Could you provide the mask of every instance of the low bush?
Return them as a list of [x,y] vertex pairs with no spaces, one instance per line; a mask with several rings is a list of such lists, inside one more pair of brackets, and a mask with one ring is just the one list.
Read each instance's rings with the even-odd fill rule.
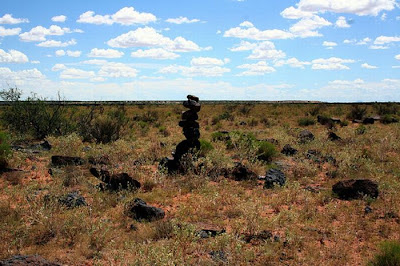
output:
[[305,118],[300,118],[298,121],[298,125],[301,126],[308,126],[313,125],[315,124],[315,120],[311,118],[307,117],[303,117]]
[[209,142],[205,140],[200,140],[200,146],[199,155],[202,156],[206,156],[210,151],[214,149],[213,145]]
[[348,119],[352,119],[350,120],[356,119],[361,120],[366,115],[367,111],[367,107],[364,107],[358,104],[353,104],[350,113],[347,115]]
[[378,103],[373,105],[374,108],[379,115],[394,115],[398,113],[398,104],[394,103]]
[[8,165],[8,157],[10,156],[11,152],[10,144],[9,143],[9,139],[8,135],[3,132],[0,132],[0,170],[6,168]]
[[396,123],[400,121],[399,120],[397,116],[389,114],[384,115],[381,119],[381,123],[386,124]]
[[382,244],[380,249],[380,253],[376,255],[375,255],[374,259],[367,265],[374,266],[400,266],[400,243],[396,241],[387,241]]
[[272,143],[265,141],[261,141],[258,143],[257,158],[257,159],[268,162],[272,161],[272,159],[277,153],[277,151],[275,147]]

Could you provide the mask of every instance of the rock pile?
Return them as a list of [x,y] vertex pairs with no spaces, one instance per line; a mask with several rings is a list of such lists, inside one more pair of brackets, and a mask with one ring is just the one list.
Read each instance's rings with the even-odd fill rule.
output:
[[181,142],[177,145],[175,153],[172,154],[174,158],[164,158],[160,163],[160,167],[165,167],[168,171],[168,173],[172,173],[181,170],[181,160],[183,156],[193,150],[201,148],[200,147],[199,137],[200,138],[199,124],[196,120],[198,119],[198,113],[201,109],[201,105],[198,97],[192,95],[188,95],[187,98],[188,100],[183,102],[183,106],[189,109],[189,110],[182,113],[182,119],[179,123],[179,126],[183,128],[183,133],[186,139]]

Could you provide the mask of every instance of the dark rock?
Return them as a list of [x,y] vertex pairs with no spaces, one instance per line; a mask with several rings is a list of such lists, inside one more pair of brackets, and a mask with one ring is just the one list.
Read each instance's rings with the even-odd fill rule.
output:
[[271,239],[273,235],[271,231],[265,230],[264,230],[257,234],[246,234],[243,239],[244,241],[248,243],[256,241],[257,242],[261,241],[265,241]]
[[311,132],[307,130],[304,130],[299,133],[299,141],[302,143],[308,142],[314,140],[315,137],[314,136]]
[[211,251],[209,254],[213,260],[218,262],[219,261],[227,262],[227,257],[225,252],[221,250],[217,250],[219,251]]
[[109,190],[129,189],[127,188],[135,189],[139,189],[141,186],[140,182],[139,182],[131,177],[126,173],[113,174],[112,176],[109,172],[109,171],[101,169],[99,172],[96,168],[91,168],[90,171],[93,175],[105,183],[106,183],[106,188],[111,189]]
[[368,118],[364,118],[362,122],[364,124],[374,124],[375,120],[371,117],[366,117]]
[[337,124],[341,123],[341,119],[339,118],[333,117],[329,118],[335,123],[339,123]]
[[159,164],[158,168],[160,171],[165,170],[167,171],[167,173],[171,174],[177,171],[178,169],[178,162],[172,158],[164,157],[166,158],[161,159],[160,163]]
[[83,159],[79,157],[61,156],[52,156],[51,159],[53,165],[55,166],[59,166],[78,165],[82,165],[85,163],[84,159]]
[[187,99],[190,100],[192,100],[196,102],[199,102],[199,98],[197,96],[191,95],[187,95]]
[[250,180],[257,180],[258,177],[257,174],[252,171],[245,166],[238,162],[231,172],[232,177],[237,181]]
[[59,200],[59,203],[71,209],[72,208],[83,206],[87,206],[87,204],[84,197],[79,194],[79,192],[75,191],[62,196]]
[[46,150],[47,151],[51,150],[52,146],[47,140],[42,143],[38,144],[38,145],[42,150]]
[[364,213],[367,214],[371,213],[372,212],[372,208],[370,206],[366,206],[364,209]]
[[329,132],[328,135],[328,139],[331,141],[336,141],[341,140],[341,136],[340,138],[336,133],[332,132]]
[[351,121],[354,123],[363,123],[363,120],[355,119]]
[[282,186],[285,185],[286,180],[285,176],[283,172],[277,169],[269,169],[266,174],[264,186],[264,188],[273,188],[275,184]]
[[191,110],[191,111],[198,112],[201,110],[201,104],[193,100],[189,100],[191,99],[188,100],[183,102],[183,106]]
[[154,221],[159,220],[164,218],[165,214],[165,213],[162,209],[154,207],[149,205],[144,201],[138,198],[137,198],[132,201],[128,203],[127,204],[125,208],[125,214],[129,217],[138,221]]
[[378,188],[378,184],[372,180],[366,179],[354,180],[356,179],[347,180],[341,181],[332,186],[332,191],[337,194],[340,199],[348,200],[353,199],[357,199],[361,198],[365,195],[374,198],[378,197],[379,193]]
[[16,255],[11,258],[1,261],[0,260],[0,265],[3,266],[30,266],[28,265],[35,266],[61,266],[61,264],[56,263],[48,261],[42,257],[38,255],[26,255],[28,256],[22,255]]
[[188,140],[184,140],[177,145],[176,150],[174,156],[175,159],[178,160],[185,154],[186,154],[197,149],[197,150],[200,149],[200,142],[197,140],[190,141]]
[[197,112],[191,110],[187,110],[189,111],[182,112],[182,119],[188,121],[194,121],[198,119],[198,115]]
[[183,133],[186,139],[189,140],[198,140],[200,137],[200,133],[199,128],[195,128],[192,127],[188,128],[183,128]]
[[202,229],[197,232],[199,233],[197,233],[200,238],[204,238],[215,237],[222,234],[226,232],[225,229],[220,230],[216,229]]
[[179,126],[183,128],[198,128],[200,127],[198,122],[194,121],[187,120],[183,120],[179,122]]
[[286,144],[283,148],[281,152],[281,153],[286,155],[289,156],[295,155],[298,151],[298,150],[292,147],[288,144]]
[[93,165],[107,165],[111,164],[109,157],[106,155],[102,155],[104,156],[96,157],[90,157],[88,158],[88,162]]
[[307,158],[316,162],[321,162],[321,152],[320,152],[316,150],[308,150],[306,154],[306,156]]
[[242,126],[248,125],[247,124],[247,122],[243,121],[242,121],[238,124]]

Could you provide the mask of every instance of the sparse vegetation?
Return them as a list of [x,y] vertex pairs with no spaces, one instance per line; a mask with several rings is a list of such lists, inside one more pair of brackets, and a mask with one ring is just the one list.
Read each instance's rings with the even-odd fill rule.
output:
[[374,266],[400,266],[400,243],[396,241],[387,241],[381,244],[381,246],[380,253],[374,256],[376,257],[367,265]]

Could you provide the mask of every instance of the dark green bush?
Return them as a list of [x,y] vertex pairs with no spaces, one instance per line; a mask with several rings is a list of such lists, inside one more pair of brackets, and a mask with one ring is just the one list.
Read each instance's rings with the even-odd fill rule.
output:
[[261,141],[258,143],[257,158],[260,160],[270,162],[272,159],[277,153],[277,151],[274,145],[269,142],[265,141]]
[[394,115],[398,113],[398,104],[394,103],[378,103],[373,105],[374,108],[379,115]]
[[358,104],[353,104],[350,112],[347,117],[350,119],[356,119],[361,120],[366,115],[367,111],[367,107],[364,107]]
[[6,168],[8,165],[8,158],[11,153],[11,147],[10,149],[9,139],[8,135],[3,132],[0,132],[0,170]]
[[374,259],[368,264],[371,266],[400,266],[400,243],[396,241],[388,241],[382,243],[379,254],[375,255]]
[[45,99],[33,94],[25,100],[21,100],[22,91],[16,88],[0,91],[0,97],[10,104],[4,110],[1,115],[2,121],[14,132],[28,134],[38,139],[42,139],[49,135],[62,135],[68,133],[72,130],[72,126],[66,117],[65,106],[61,100],[48,104]]
[[206,156],[210,151],[214,149],[213,145],[209,142],[205,140],[202,140],[201,138],[200,142],[200,146],[199,155],[202,156]]
[[303,117],[305,118],[299,118],[298,123],[299,126],[308,126],[313,125],[315,124],[315,120],[311,118],[307,117]]

